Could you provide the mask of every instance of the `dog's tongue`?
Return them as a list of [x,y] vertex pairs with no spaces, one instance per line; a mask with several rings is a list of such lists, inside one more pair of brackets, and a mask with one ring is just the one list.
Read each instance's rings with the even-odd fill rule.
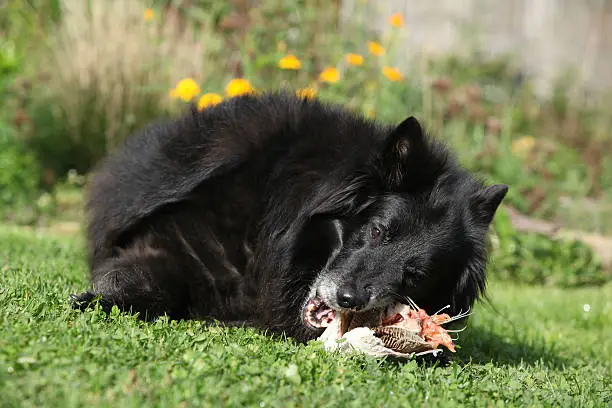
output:
[[[381,322],[381,318],[380,311],[355,312],[345,311],[336,311],[327,306],[320,298],[316,297],[309,300],[304,311],[304,319],[307,324],[315,328],[330,328],[335,331],[337,330],[340,338],[347,332],[357,327],[377,327]],[[331,328],[332,324],[335,327]]]
[[304,318],[307,323],[313,327],[320,328],[327,327],[335,320],[337,315],[336,312],[323,303],[321,299],[317,298],[310,299],[305,308],[305,314]]

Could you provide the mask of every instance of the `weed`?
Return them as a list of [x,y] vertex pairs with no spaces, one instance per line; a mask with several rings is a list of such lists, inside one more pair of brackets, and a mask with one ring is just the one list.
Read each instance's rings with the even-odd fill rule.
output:
[[38,74],[46,78],[36,83],[32,93],[29,114],[33,122],[28,143],[38,155],[45,168],[49,168],[61,175],[72,169],[82,172],[89,170],[105,153],[111,150],[127,136],[147,123],[167,116],[171,110],[166,93],[172,83],[185,76],[193,76],[202,80],[207,73],[206,55],[215,45],[204,27],[197,31],[188,27],[182,28],[172,23],[171,19],[160,16],[148,19],[143,15],[144,3],[137,1],[113,0],[89,3],[77,0],[61,0],[62,19],[56,30],[52,32],[43,71]]

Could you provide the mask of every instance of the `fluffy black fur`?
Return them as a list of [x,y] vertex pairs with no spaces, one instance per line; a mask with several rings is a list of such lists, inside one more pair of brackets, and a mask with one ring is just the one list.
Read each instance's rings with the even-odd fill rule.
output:
[[485,291],[486,235],[489,224],[508,189],[505,185],[485,186],[457,164],[445,146],[427,137],[414,117],[396,126],[381,125],[337,107],[284,94],[236,97],[201,112],[194,111],[172,122],[152,125],[130,138],[100,166],[90,186],[88,200],[88,235],[92,290],[78,296],[76,304],[81,306],[100,294],[103,307],[114,305],[152,317],[167,314],[172,318],[217,319],[224,322],[241,322],[306,341],[321,333],[303,322],[303,305],[313,295],[321,296],[331,307],[368,310],[408,295],[431,313],[449,303],[453,312],[468,308]]

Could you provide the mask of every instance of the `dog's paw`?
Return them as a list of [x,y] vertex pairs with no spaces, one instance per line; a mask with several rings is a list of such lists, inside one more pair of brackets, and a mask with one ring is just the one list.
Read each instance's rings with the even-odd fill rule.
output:
[[424,365],[424,366],[429,367],[436,365],[440,367],[447,367],[453,362],[453,357],[448,354],[443,352],[436,355],[428,354],[429,355],[418,356],[416,359],[417,362]]
[[88,291],[80,294],[79,295],[73,294],[70,295],[70,303],[72,308],[83,311],[85,310],[101,296]]

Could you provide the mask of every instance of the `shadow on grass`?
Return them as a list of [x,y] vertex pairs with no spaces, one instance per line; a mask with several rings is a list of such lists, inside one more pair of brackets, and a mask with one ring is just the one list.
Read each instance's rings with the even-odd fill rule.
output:
[[[456,342],[458,350],[456,354],[450,352],[443,347],[444,352],[435,357],[431,354],[417,358],[417,362],[426,367],[440,366],[445,367],[454,362],[461,364],[491,364],[513,366],[542,364],[554,368],[568,366],[568,361],[558,356],[553,347],[547,345],[542,341],[530,341],[526,339],[521,339],[518,332],[513,336],[503,336],[481,327],[473,327],[462,332],[460,339]],[[388,360],[387,364],[395,365],[403,363],[399,360]]]
[[461,348],[454,360],[461,363],[468,363],[485,364],[490,362],[494,363],[514,366],[522,364],[532,365],[540,362],[553,367],[559,367],[567,364],[566,360],[558,356],[554,346],[546,345],[542,339],[534,340],[526,339],[517,332],[512,335],[504,336],[482,327],[472,327],[462,332],[459,343]]

